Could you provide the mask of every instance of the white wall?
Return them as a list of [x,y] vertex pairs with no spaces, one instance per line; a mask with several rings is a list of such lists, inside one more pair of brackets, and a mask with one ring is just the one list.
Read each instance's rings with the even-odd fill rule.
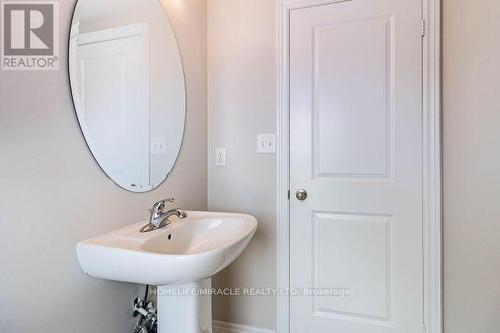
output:
[[[243,255],[231,266],[215,278],[214,285],[220,287],[276,287],[275,266],[275,231],[276,199],[275,155],[256,155],[256,137],[258,133],[274,133],[276,125],[275,118],[275,64],[276,60],[275,25],[275,0],[208,0],[208,89],[209,139],[208,151],[209,184],[208,205],[210,210],[244,212],[256,216],[259,222],[257,234]],[[274,328],[276,324],[276,301],[274,297],[219,297],[214,300],[214,319],[261,327]],[[215,168],[214,156],[216,147],[227,147],[227,168]]]
[[180,207],[190,209],[206,209],[206,195],[206,5],[204,0],[164,0],[170,18],[178,38],[185,68],[187,89],[187,120],[185,136],[180,158],[167,182],[151,193],[135,194],[126,191],[113,184],[102,172],[94,161],[80,132],[71,101],[66,58],[67,42],[74,1],[61,1],[60,70],[53,72],[16,72],[0,71],[0,331],[10,333],[43,332],[63,332],[82,333],[95,332],[118,333],[129,332],[133,322],[130,318],[130,302],[137,294],[137,286],[98,280],[87,277],[81,272],[74,247],[78,241],[145,219],[148,207],[156,200],[174,195]]
[[471,1],[465,0],[443,0],[443,27],[444,133],[444,225],[445,333],[485,333],[500,332],[500,131],[500,98],[499,89],[500,67],[500,2],[495,0]]

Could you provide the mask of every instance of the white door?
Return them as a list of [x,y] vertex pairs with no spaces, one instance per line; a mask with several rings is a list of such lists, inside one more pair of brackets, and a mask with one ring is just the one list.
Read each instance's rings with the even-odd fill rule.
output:
[[[410,333],[423,332],[422,169],[422,49],[421,1],[416,0],[352,0],[295,10],[290,13],[290,175],[291,191],[290,214],[290,284],[292,288],[317,288],[322,292],[337,288],[348,292],[347,296],[303,296],[290,298],[291,333]],[[309,196],[303,201],[297,199],[295,192],[304,188]]]
[[82,129],[96,159],[102,167],[115,182],[126,185],[129,190],[150,190],[149,150],[149,61],[147,25],[140,24],[81,34],[77,37],[76,45],[78,66],[70,66],[77,69],[80,90],[75,105]]

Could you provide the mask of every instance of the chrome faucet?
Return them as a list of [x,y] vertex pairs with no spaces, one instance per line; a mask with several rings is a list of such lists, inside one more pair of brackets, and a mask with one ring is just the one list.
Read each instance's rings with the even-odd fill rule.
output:
[[169,198],[156,202],[151,209],[149,209],[150,214],[149,223],[141,228],[139,232],[147,232],[162,228],[169,225],[172,222],[168,219],[172,216],[176,216],[180,219],[187,217],[186,212],[177,208],[166,210],[167,203],[173,203],[175,198]]

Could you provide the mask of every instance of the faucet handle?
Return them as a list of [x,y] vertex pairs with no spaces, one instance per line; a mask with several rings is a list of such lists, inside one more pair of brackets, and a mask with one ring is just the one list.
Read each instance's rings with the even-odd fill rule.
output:
[[157,211],[163,211],[165,208],[166,203],[173,203],[175,199],[173,198],[168,198],[156,202],[150,210],[150,213],[153,213]]

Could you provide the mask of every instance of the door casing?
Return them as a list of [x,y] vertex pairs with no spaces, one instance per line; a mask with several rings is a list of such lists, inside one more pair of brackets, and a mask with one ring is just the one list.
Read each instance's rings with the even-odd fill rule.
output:
[[[441,77],[440,73],[441,61],[441,0],[422,0],[423,46],[423,70],[422,74],[423,90],[422,102],[423,110],[423,217],[424,309],[424,322],[426,333],[443,333],[442,310],[443,306],[442,285],[442,222],[441,167],[442,163],[441,142]],[[277,39],[278,43],[277,70],[277,177],[277,288],[289,288],[290,275],[289,266],[290,255],[289,200],[289,44],[289,19],[290,11],[302,8],[347,1],[351,0],[277,0]],[[278,296],[277,309],[277,333],[290,333],[290,311],[289,296]]]

